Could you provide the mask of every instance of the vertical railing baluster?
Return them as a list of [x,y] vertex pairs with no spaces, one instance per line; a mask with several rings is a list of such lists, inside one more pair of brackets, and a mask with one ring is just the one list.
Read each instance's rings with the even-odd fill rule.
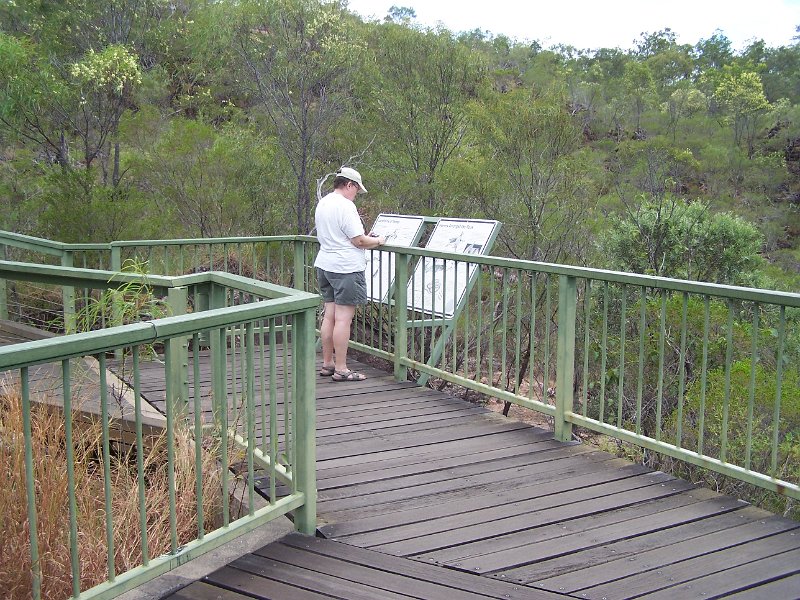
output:
[[[141,549],[143,560],[142,565],[149,566],[149,559],[146,504],[143,435],[141,393],[140,352],[140,347],[136,345],[131,347],[132,358],[134,403],[135,417],[136,443],[137,485],[139,513],[139,522]],[[124,352],[119,355],[124,356]]]
[[287,318],[284,314],[281,319],[282,329],[282,346],[284,401],[284,452],[288,463],[287,470],[294,471],[294,456],[292,451],[293,447],[292,423],[290,416],[292,413],[291,408],[294,398],[294,389],[291,385],[288,356],[289,332],[287,325]]
[[41,590],[42,574],[39,550],[37,513],[36,504],[36,484],[33,459],[32,414],[30,391],[29,371],[28,367],[21,367],[20,372],[22,409],[23,415],[23,435],[26,484],[27,511],[31,564],[31,591],[33,600],[41,600]]
[[728,309],[726,340],[725,376],[722,425],[720,447],[720,461],[724,463],[727,461],[728,427],[731,391],[731,379],[733,348],[733,336],[734,318],[733,303],[729,299],[727,303]]
[[662,431],[662,415],[664,384],[664,359],[666,331],[666,318],[667,296],[666,290],[662,290],[661,296],[660,331],[658,350],[658,373],[657,394],[656,425],[655,438],[660,442]]
[[73,440],[73,420],[71,374],[71,367],[69,359],[64,359],[62,363],[62,385],[64,405],[65,429],[65,441],[67,457],[67,475],[69,519],[70,562],[71,568],[73,596],[77,598],[80,594],[80,571],[78,543],[77,508],[75,482],[75,446]]
[[[110,454],[110,440],[108,404],[108,387],[105,354],[101,353],[96,358],[99,364],[99,373],[102,437],[102,450],[103,468],[106,540],[107,558],[107,577],[110,582],[114,582],[116,573],[114,557],[115,553],[113,531],[112,492]],[[125,416],[120,414],[120,418]],[[124,392],[121,388],[120,393]]]
[[495,301],[495,295],[496,275],[494,267],[490,267],[491,271],[489,295],[489,306],[490,312],[488,317],[489,321],[488,327],[489,331],[488,352],[488,370],[487,377],[490,386],[494,387],[494,376],[495,372],[494,363],[494,342],[496,318],[495,317],[496,310]]
[[710,327],[710,296],[704,295],[704,315],[703,338],[700,393],[700,399],[698,421],[698,445],[697,450],[698,454],[703,454],[704,442],[705,416],[706,395],[707,381],[708,354],[709,342],[708,338]]
[[522,304],[521,294],[522,280],[522,273],[518,268],[516,271],[515,308],[515,332],[514,391],[515,395],[519,395],[520,384],[521,338]]
[[177,518],[175,456],[175,421],[177,405],[176,400],[177,391],[175,387],[175,374],[171,372],[174,368],[173,356],[174,352],[173,345],[168,342],[173,340],[168,340],[164,347],[165,352],[166,386],[166,429],[167,451],[167,469],[169,493],[169,513],[171,549],[172,554],[178,551],[179,544],[177,530]]
[[535,362],[536,334],[537,288],[536,290],[538,274],[532,271],[530,274],[531,298],[531,314],[529,355],[529,399],[534,400],[535,376]]
[[582,405],[582,416],[586,417],[588,410],[588,381],[589,365],[590,343],[591,284],[592,279],[585,279],[584,296],[584,333],[583,364]]
[[267,440],[267,436],[265,428],[267,423],[267,408],[265,405],[267,379],[265,368],[265,333],[264,320],[262,319],[259,323],[259,381],[261,424],[261,451],[263,455],[268,455],[269,451]]
[[618,379],[617,425],[618,429],[622,427],[622,417],[623,411],[624,389],[625,359],[627,324],[627,287],[623,284],[621,287],[620,332],[620,347],[619,356]]
[[254,325],[252,321],[248,321],[245,326],[246,379],[247,438],[247,449],[246,453],[248,476],[247,490],[248,494],[248,515],[253,516],[255,512],[255,490],[254,453],[256,448],[255,425],[255,404],[254,400],[255,382],[254,376],[255,366],[255,344]]
[[603,316],[601,340],[601,357],[600,380],[599,411],[599,415],[598,419],[601,423],[605,421],[605,399],[607,372],[607,356],[608,334],[608,320],[609,298],[609,285],[606,280],[603,284]]
[[573,410],[573,390],[575,355],[575,336],[577,293],[576,277],[560,275],[559,280],[558,315],[556,381],[554,431],[556,439],[564,442],[570,441],[572,434],[572,423],[568,420],[568,416]]
[[[503,292],[502,297],[502,333],[501,337],[502,341],[501,372],[501,379],[507,378],[507,357],[508,353],[507,349],[508,319],[508,269],[503,267],[501,283]],[[503,384],[504,392],[507,388],[507,384]]]
[[395,323],[394,362],[394,376],[397,381],[406,381],[408,377],[407,366],[401,364],[401,360],[407,358],[408,348],[408,301],[407,297],[409,269],[408,256],[397,254],[395,258],[395,283],[394,287],[395,315],[394,319]]
[[201,396],[200,342],[200,335],[196,332],[192,338],[192,346],[193,400],[194,447],[195,453],[195,484],[198,538],[203,541],[205,530],[204,524],[203,491],[203,454],[202,450],[203,432]]
[[755,389],[757,365],[759,361],[758,352],[759,328],[760,304],[756,302],[753,306],[753,318],[751,335],[752,339],[751,353],[750,360],[751,364],[747,411],[746,434],[745,469],[750,470],[751,466],[751,460],[754,410],[755,396]]
[[[270,381],[269,386],[270,393],[269,398],[270,405],[269,428],[269,456],[270,504],[275,504],[276,500],[276,465],[278,454],[277,378],[277,373],[276,356],[278,352],[276,341],[276,328],[275,319],[274,317],[269,320],[269,377]],[[284,431],[287,425],[284,419]],[[284,404],[288,401],[284,396]]]
[[640,294],[639,345],[638,370],[636,405],[636,434],[641,436],[642,426],[643,383],[644,381],[645,356],[645,337],[647,326],[646,315],[647,299],[645,286],[640,286]]
[[544,341],[544,363],[542,389],[542,394],[541,398],[542,402],[547,403],[549,398],[550,376],[551,350],[551,339],[552,309],[551,290],[552,280],[551,276],[548,272],[545,276],[545,309],[546,313]]
[[778,454],[780,425],[780,419],[782,395],[783,367],[783,357],[785,338],[786,319],[785,314],[785,307],[781,305],[780,310],[777,337],[776,366],[776,388],[773,412],[773,424],[771,458],[771,469],[773,477],[777,475]]
[[676,412],[676,438],[675,443],[676,447],[681,448],[682,444],[683,413],[684,409],[685,382],[686,380],[685,372],[687,335],[688,294],[688,293],[684,292],[682,295],[681,331],[679,357],[679,375],[678,401]]
[[475,380],[480,384],[481,377],[483,334],[483,309],[484,305],[483,300],[483,265],[479,266],[479,272],[477,280],[477,301],[476,310],[477,314],[476,333],[476,371]]
[[[470,355],[469,350],[470,346],[469,337],[470,305],[472,298],[472,289],[469,289],[469,293],[465,296],[463,304],[463,318],[464,322],[462,343],[463,351],[463,365],[464,377],[469,379],[469,375]],[[467,270],[465,274],[467,282],[469,281],[470,273],[475,271],[470,271],[472,265],[467,262]]]

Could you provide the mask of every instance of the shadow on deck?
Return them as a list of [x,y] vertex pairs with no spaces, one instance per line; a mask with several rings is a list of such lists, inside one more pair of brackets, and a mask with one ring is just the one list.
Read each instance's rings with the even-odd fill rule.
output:
[[532,598],[789,598],[800,598],[800,525],[737,500],[622,460],[586,444],[554,442],[551,433],[501,416],[483,407],[394,378],[365,364],[356,366],[371,377],[362,383],[335,383],[319,377],[317,388],[317,418],[318,538],[292,535],[236,560],[169,597],[174,599],[309,598]]

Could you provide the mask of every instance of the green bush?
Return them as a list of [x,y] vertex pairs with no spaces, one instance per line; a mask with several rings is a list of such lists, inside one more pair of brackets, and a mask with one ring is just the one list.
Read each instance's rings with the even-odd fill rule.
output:
[[[750,469],[793,483],[800,483],[800,378],[796,369],[790,363],[784,368],[780,393],[780,417],[778,422],[776,467],[772,467],[773,442],[775,434],[774,415],[778,381],[776,371],[761,364],[755,365],[750,448]],[[681,447],[697,451],[702,434],[702,450],[705,455],[720,458],[725,426],[725,368],[717,368],[708,373],[704,405],[701,382],[697,379],[688,387],[682,422]],[[731,367],[727,423],[727,463],[745,467],[748,447],[748,430],[752,365],[750,359],[734,362]],[[723,492],[740,497],[773,511],[800,519],[800,507],[789,498],[728,478],[721,479],[719,475],[691,465],[675,466],[673,472]],[[667,427],[666,438],[675,441],[677,433],[677,413],[673,413]]]

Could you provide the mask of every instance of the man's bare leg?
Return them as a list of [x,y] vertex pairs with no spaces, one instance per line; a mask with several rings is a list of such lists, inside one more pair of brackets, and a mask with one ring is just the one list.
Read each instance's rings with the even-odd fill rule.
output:
[[336,309],[336,304],[333,302],[326,302],[322,322],[320,326],[320,335],[322,348],[323,362],[323,366],[333,367],[334,363],[334,351],[333,336],[335,323]]
[[[351,324],[357,307],[348,305],[336,305],[334,313],[334,323],[332,333],[332,341],[335,369],[344,373],[348,370],[347,363],[347,354],[351,329]],[[323,344],[323,361],[324,359],[324,346]],[[326,317],[327,315],[327,302],[326,304]]]

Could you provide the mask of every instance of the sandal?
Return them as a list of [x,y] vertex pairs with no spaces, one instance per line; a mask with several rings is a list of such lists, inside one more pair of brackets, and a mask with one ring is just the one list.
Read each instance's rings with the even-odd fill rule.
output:
[[320,376],[326,377],[334,375],[335,371],[335,367],[333,366],[327,366],[323,365],[320,370],[319,373]]
[[364,374],[350,370],[345,371],[336,371],[332,376],[332,381],[337,382],[357,382],[366,380],[367,378]]

